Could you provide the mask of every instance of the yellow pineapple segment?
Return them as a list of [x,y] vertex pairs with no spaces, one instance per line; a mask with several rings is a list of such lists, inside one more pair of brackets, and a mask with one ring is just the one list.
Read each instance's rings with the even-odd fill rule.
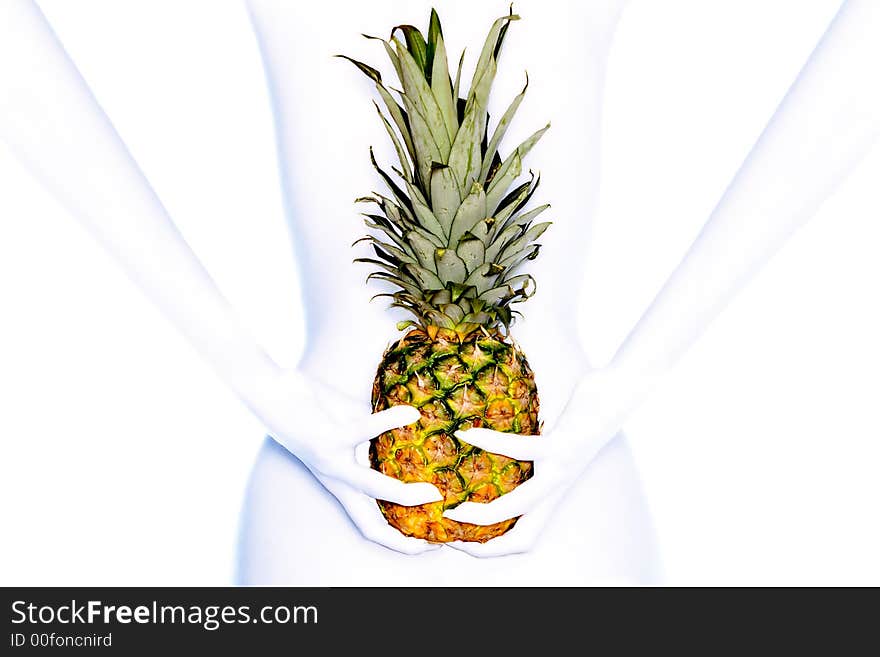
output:
[[[499,333],[475,331],[461,339],[453,330],[437,329],[430,332],[415,328],[386,351],[375,378],[372,402],[376,412],[397,404],[411,404],[420,410],[421,418],[417,423],[390,431],[373,440],[370,453],[372,466],[385,474],[407,482],[429,482],[438,487],[445,499],[441,502],[409,507],[378,501],[386,520],[404,534],[434,542],[465,541],[485,542],[508,531],[515,524],[516,518],[483,527],[443,518],[443,511],[466,501],[486,503],[511,490],[531,476],[532,464],[489,453],[458,440],[453,433],[459,429],[481,427],[530,435],[538,434],[539,399],[532,372],[523,354]],[[402,386],[407,395],[399,394]]]

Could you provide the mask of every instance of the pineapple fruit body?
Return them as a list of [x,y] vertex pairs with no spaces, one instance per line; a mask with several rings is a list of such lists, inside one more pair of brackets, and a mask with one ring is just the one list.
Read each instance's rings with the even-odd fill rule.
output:
[[472,541],[484,542],[504,533],[515,524],[516,518],[485,526],[458,522],[443,517],[443,512],[464,502],[488,502],[511,490],[531,476],[532,464],[482,450],[457,439],[454,432],[479,427],[528,435],[538,434],[539,401],[533,374],[523,353],[497,331],[476,330],[463,337],[450,329],[414,329],[396,342],[385,352],[373,386],[372,401],[375,412],[400,404],[414,405],[421,413],[419,422],[386,432],[372,441],[370,455],[373,468],[405,482],[427,482],[435,485],[444,497],[443,501],[410,507],[379,500],[380,508],[390,524],[405,534],[433,542]]

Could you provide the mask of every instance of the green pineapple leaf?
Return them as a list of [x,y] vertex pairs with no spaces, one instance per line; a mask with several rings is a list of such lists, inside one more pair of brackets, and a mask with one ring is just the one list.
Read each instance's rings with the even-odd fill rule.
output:
[[503,39],[502,28],[509,22],[520,18],[518,15],[510,14],[496,20],[491,27],[486,39],[477,63],[472,81],[472,89],[474,88],[488,66],[490,61],[496,59],[496,54],[500,49],[501,42]]
[[459,185],[451,168],[445,165],[434,163],[431,170],[431,201],[433,212],[443,229],[445,236],[449,235],[453,219],[461,203]]
[[475,237],[471,239],[463,239],[459,244],[456,250],[457,254],[464,263],[469,274],[485,263],[485,247],[481,241]]
[[392,40],[394,40],[393,35],[395,31],[400,30],[404,35],[408,51],[417,65],[421,70],[423,74],[427,76],[428,70],[426,65],[427,61],[427,45],[422,34],[418,29],[411,25],[398,25],[392,31]]
[[450,231],[449,240],[449,245],[457,245],[465,233],[470,231],[487,216],[487,195],[480,184],[476,183],[472,187],[470,193],[462,202],[453,221]]
[[527,245],[539,238],[546,230],[550,226],[552,222],[544,222],[531,227],[520,237],[506,244],[501,250],[498,257],[502,260],[509,255],[517,252],[522,249]]
[[515,114],[524,98],[529,85],[528,76],[526,76],[526,82],[522,91],[513,100],[498,123],[491,139],[488,144],[484,157],[480,174],[480,182],[485,183],[492,163],[498,151],[498,148]]
[[421,112],[428,130],[439,150],[441,157],[435,160],[446,164],[451,144],[441,111],[424,75],[424,71],[409,52],[398,39],[394,38],[393,41],[396,47],[403,74],[403,81],[405,95],[404,100],[409,99],[409,102]]
[[436,274],[420,266],[407,263],[403,267],[416,281],[422,290],[443,289],[443,284]]
[[467,275],[467,271],[464,261],[451,249],[445,248],[435,250],[436,271],[444,285],[451,282],[456,283],[465,279]]
[[413,208],[419,223],[422,227],[434,235],[442,241],[446,237],[443,228],[428,206],[417,199],[413,199]]
[[378,104],[374,102],[375,107],[392,142],[399,159],[404,179],[408,182],[412,182],[411,166],[406,153],[389,121],[382,112]]
[[494,213],[510,185],[522,172],[521,160],[518,149],[502,164],[501,168],[492,181],[488,188],[487,195],[487,207],[490,213]]
[[460,93],[462,70],[466,51],[464,49],[460,56],[457,68],[457,72],[455,78],[453,88],[453,97],[457,104],[460,97]]
[[449,165],[454,177],[460,183],[459,191],[462,201],[467,194],[477,176],[475,175],[480,159],[480,144],[478,134],[478,111],[475,104],[469,103],[452,147],[449,159]]
[[380,41],[383,45],[385,50],[396,72],[398,79],[402,79],[402,72],[399,61],[396,54],[388,41],[384,39],[366,34],[362,34],[366,39]]
[[522,226],[508,226],[492,239],[492,243],[487,247],[485,255],[487,262],[495,262],[505,244],[519,237],[523,232]]
[[444,121],[450,142],[454,141],[458,128],[458,123],[456,107],[456,101],[454,97],[449,74],[446,48],[441,34],[439,35],[433,59],[430,81],[432,92],[439,107]]
[[544,204],[524,213],[515,216],[511,218],[510,223],[512,225],[522,226],[530,223],[535,218],[549,208],[550,208],[550,204]]
[[410,233],[407,237],[411,244],[419,265],[429,271],[437,273],[434,257],[437,246],[417,233]]
[[465,285],[471,285],[475,287],[477,294],[482,294],[493,287],[498,275],[492,271],[492,267],[490,263],[484,263],[472,272],[465,281]]
[[432,8],[430,13],[428,35],[426,53],[425,74],[429,83],[433,83],[433,65],[436,54],[438,41],[442,36],[442,29],[438,15],[435,9]]

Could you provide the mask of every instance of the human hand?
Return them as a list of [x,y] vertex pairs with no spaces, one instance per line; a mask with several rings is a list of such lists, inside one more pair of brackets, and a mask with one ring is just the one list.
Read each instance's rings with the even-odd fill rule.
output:
[[456,432],[456,438],[488,451],[516,459],[534,462],[534,475],[513,490],[488,503],[466,502],[445,512],[445,516],[457,521],[481,525],[486,525],[521,516],[514,527],[506,533],[485,543],[455,542],[447,545],[477,557],[490,557],[525,552],[532,549],[556,507],[566,493],[611,438],[615,436],[628,416],[641,402],[653,387],[658,377],[644,374],[635,375],[620,368],[608,368],[587,372],[575,387],[565,407],[553,427],[540,436],[523,436],[480,428]]
[[426,541],[405,536],[386,522],[375,499],[385,500],[408,506],[438,501],[443,499],[437,488],[427,483],[405,483],[370,468],[368,453],[370,440],[391,429],[417,421],[420,413],[414,407],[400,405],[377,413],[371,413],[369,405],[358,403],[299,371],[292,370],[283,372],[258,387],[262,390],[253,409],[265,424],[273,438],[301,460],[329,492],[335,496],[365,538],[399,552],[414,555],[440,546]]

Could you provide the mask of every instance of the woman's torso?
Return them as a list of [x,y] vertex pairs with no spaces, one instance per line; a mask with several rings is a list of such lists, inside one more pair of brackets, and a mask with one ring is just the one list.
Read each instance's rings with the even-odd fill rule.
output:
[[[301,367],[316,378],[352,396],[367,396],[382,349],[397,335],[393,324],[399,318],[368,298],[380,290],[364,285],[366,271],[351,264],[351,243],[363,234],[353,199],[380,187],[366,152],[372,143],[380,160],[392,161],[386,135],[369,101],[374,90],[354,68],[330,56],[342,52],[375,65],[384,62],[381,45],[361,39],[361,31],[386,36],[393,24],[426,22],[430,4],[425,2],[323,3],[324,18],[301,3],[255,0],[251,10],[266,63],[277,123],[282,182],[302,278],[308,338]],[[339,506],[297,459],[267,439],[254,467],[243,511],[239,573],[241,583],[316,584],[578,584],[615,579],[653,581],[657,570],[653,534],[634,465],[624,439],[618,437],[600,454],[559,506],[538,546],[528,554],[482,561],[448,548],[409,558],[364,540]],[[622,1],[541,3],[525,0],[514,7],[524,20],[511,27],[501,58],[491,111],[497,115],[521,88],[528,67],[530,90],[510,131],[512,144],[551,119],[547,150],[535,149],[526,166],[541,170],[543,183],[537,201],[553,203],[554,225],[545,236],[543,253],[531,269],[540,292],[520,308],[526,317],[512,331],[535,368],[544,418],[553,423],[587,364],[577,332],[577,299],[596,201],[600,99],[607,43]],[[466,44],[473,60],[493,19],[507,12],[505,3],[437,2],[452,60]]]

